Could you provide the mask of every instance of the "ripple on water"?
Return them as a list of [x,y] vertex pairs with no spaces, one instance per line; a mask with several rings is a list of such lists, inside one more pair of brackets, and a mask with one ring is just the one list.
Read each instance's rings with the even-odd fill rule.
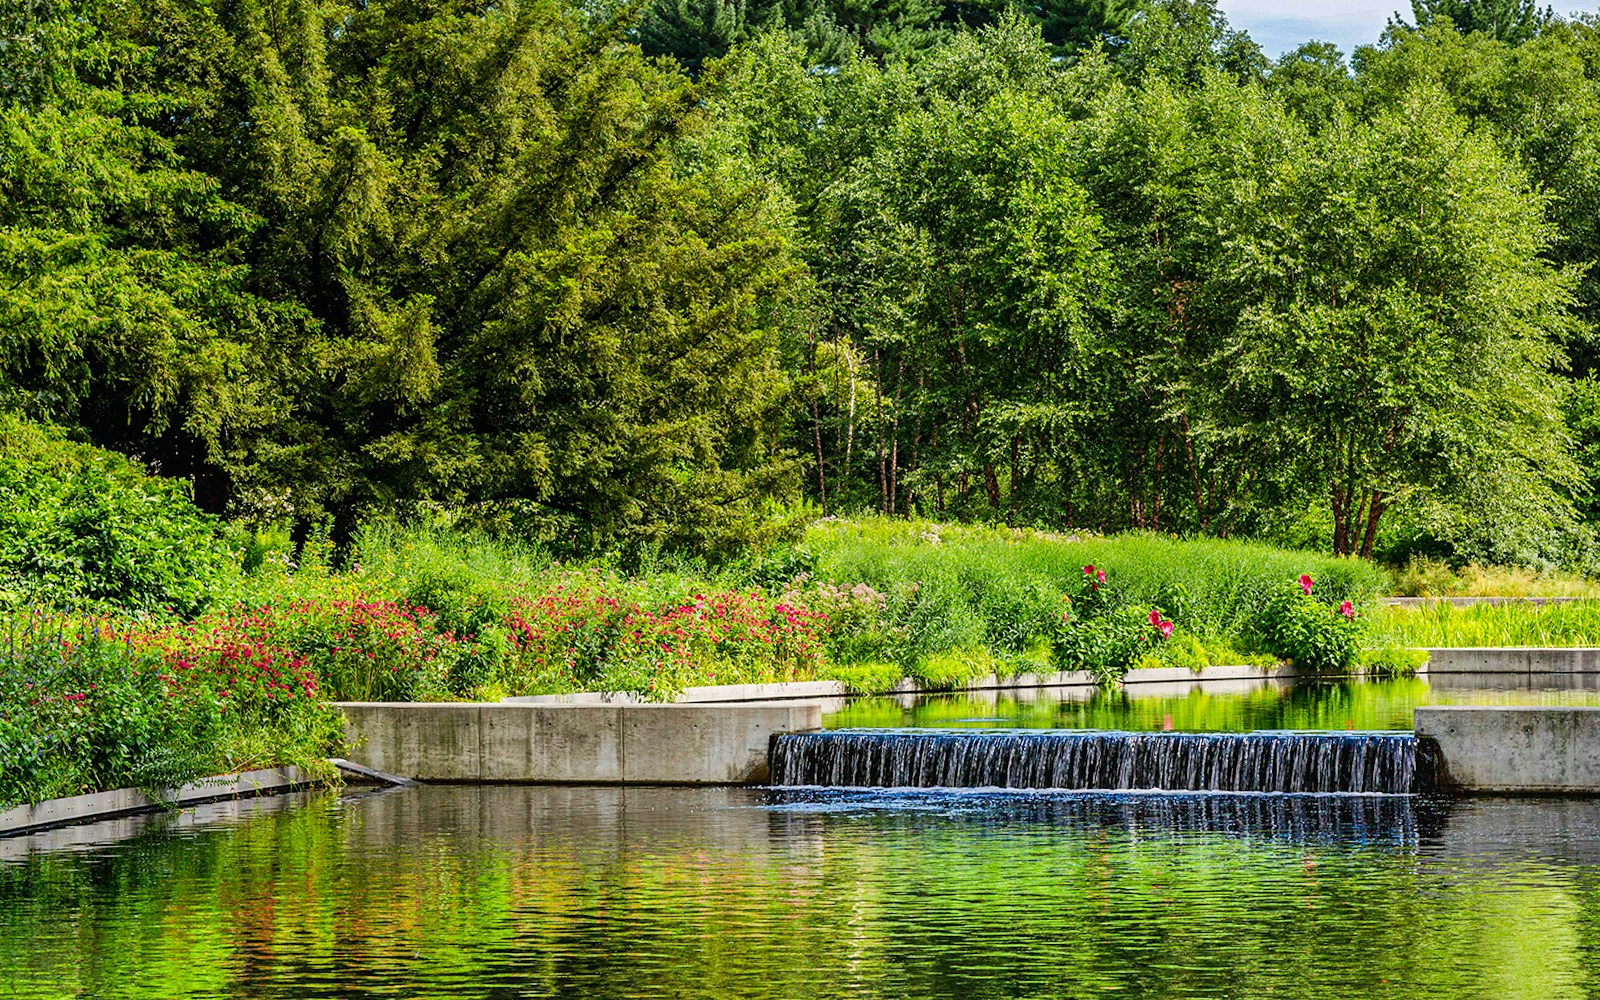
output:
[[0,990],[3,997],[368,997],[773,998],[1204,997],[1556,998],[1600,996],[1600,804],[1576,800],[1448,802],[1411,797],[1135,795],[944,791],[431,787],[366,797],[313,796],[74,834],[76,850],[61,837],[0,842]]

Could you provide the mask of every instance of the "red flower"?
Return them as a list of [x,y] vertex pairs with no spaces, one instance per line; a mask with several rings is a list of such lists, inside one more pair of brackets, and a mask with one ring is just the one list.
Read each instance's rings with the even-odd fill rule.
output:
[[1313,578],[1308,574],[1302,574],[1298,579],[1299,586],[1306,595],[1310,595],[1313,587]]
[[1355,615],[1352,602],[1346,600],[1338,607],[1338,613],[1348,619],[1353,620]]
[[1083,571],[1086,576],[1094,576],[1096,572],[1096,568],[1091,564],[1083,567]]
[[1168,620],[1162,620],[1156,625],[1164,638],[1170,638],[1174,629],[1174,623]]
[[1148,617],[1149,623],[1153,626],[1158,627],[1162,619],[1159,610],[1153,608]]

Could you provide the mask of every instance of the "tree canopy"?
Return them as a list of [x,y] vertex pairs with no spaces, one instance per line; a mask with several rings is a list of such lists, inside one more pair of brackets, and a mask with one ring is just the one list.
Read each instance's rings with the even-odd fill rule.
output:
[[720,554],[783,529],[802,500],[827,513],[867,510],[1054,526],[1270,536],[1367,556],[1436,549],[1465,558],[1578,559],[1587,551],[1596,429],[1593,329],[1600,303],[1600,42],[1595,27],[1520,3],[1428,2],[1355,54],[1311,41],[1273,63],[1208,0],[1069,0],[1018,7],[923,0],[664,0],[638,5],[571,5],[559,0],[236,0],[35,0],[0,16],[0,405],[190,480],[202,507],[244,517],[351,522],[372,512],[427,507],[585,546],[673,546]]

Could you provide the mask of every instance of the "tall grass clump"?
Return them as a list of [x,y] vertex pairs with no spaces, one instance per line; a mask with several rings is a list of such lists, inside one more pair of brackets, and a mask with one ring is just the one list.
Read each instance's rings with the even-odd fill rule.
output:
[[1383,607],[1372,618],[1372,639],[1375,644],[1419,648],[1514,646],[1600,646],[1600,600],[1541,605],[1518,603],[1458,607],[1448,603],[1433,603],[1415,607]]
[[1153,610],[1176,623],[1180,635],[1157,656],[1185,655],[1193,666],[1275,651],[1265,613],[1303,573],[1315,578],[1318,599],[1332,608],[1347,600],[1364,609],[1389,587],[1386,572],[1370,563],[1243,542],[1210,539],[1190,540],[1147,534],[1095,537],[872,519],[819,522],[806,535],[802,547],[813,556],[809,579],[822,588],[864,585],[883,597],[887,622],[881,654],[912,668],[949,650],[988,650],[1001,665],[1026,670],[1052,662],[1047,652],[1061,628],[1064,595],[1078,593],[1087,564],[1107,574],[1114,585],[1117,609],[1125,609],[1130,623]]
[[1394,595],[1410,597],[1600,597],[1600,582],[1575,573],[1552,569],[1538,569],[1514,566],[1486,566],[1470,563],[1458,568],[1444,561],[1421,556],[1413,556],[1395,574]]

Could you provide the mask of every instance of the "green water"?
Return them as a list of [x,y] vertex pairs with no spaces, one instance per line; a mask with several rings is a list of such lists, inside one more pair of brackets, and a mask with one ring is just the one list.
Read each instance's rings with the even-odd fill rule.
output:
[[429,787],[360,797],[295,797],[159,818],[139,832],[128,822],[0,842],[0,997],[495,998],[1224,998],[1578,998],[1600,996],[1600,804],[1581,800],[1480,800],[1437,805],[1410,799],[857,793],[799,795],[748,789]]
[[1411,730],[1413,709],[1425,705],[1600,705],[1600,690],[1546,687],[1537,685],[1466,688],[1432,685],[1419,678],[1378,682],[1306,683],[1291,685],[1263,682],[1131,686],[1125,691],[1103,691],[1085,688],[1044,688],[1025,691],[1022,696],[1004,691],[854,699],[824,720],[832,728],[924,726],[944,727],[1077,728],[1142,731],[1247,731],[1265,729]]

